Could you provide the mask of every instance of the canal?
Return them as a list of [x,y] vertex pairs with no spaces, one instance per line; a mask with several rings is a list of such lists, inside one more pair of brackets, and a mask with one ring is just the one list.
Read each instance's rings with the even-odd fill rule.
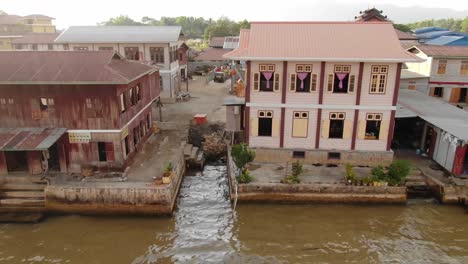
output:
[[468,216],[460,207],[442,206],[429,201],[412,202],[407,206],[302,205],[240,204],[235,212],[231,208],[228,196],[228,185],[225,166],[206,166],[204,172],[185,177],[180,193],[178,207],[173,217],[141,218],[65,216],[50,217],[38,224],[0,224],[0,263],[200,263],[417,263],[468,263]]

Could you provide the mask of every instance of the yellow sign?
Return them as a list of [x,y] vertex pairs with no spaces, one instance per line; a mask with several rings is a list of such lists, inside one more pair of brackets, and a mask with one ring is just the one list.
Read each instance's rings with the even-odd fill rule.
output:
[[128,136],[129,131],[128,130],[128,126],[126,126],[122,129],[121,134],[121,139],[123,139]]
[[69,142],[72,143],[89,143],[91,139],[91,133],[89,132],[68,132],[69,138]]

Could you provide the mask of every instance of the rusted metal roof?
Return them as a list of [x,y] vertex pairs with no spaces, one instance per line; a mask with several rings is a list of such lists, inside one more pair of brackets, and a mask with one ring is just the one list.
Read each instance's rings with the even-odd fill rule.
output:
[[[388,22],[252,22],[250,31],[241,31],[241,40],[240,47],[224,56],[237,60],[265,60],[270,61],[277,60],[300,61],[346,61],[369,62],[419,62],[424,60],[402,49],[392,24]],[[247,47],[243,47],[247,43],[243,39],[247,33],[249,39]]]
[[134,61],[125,60],[116,51],[4,51],[0,53],[0,84],[29,84],[33,85],[46,84],[126,84],[140,77],[158,70],[156,67]]
[[46,150],[52,146],[66,131],[66,128],[0,128],[0,151],[35,151]]
[[18,24],[22,23],[22,17],[17,15],[10,15],[6,14],[8,15],[0,15],[0,24],[7,25],[11,25]]
[[19,38],[14,39],[11,43],[18,44],[52,44],[56,41],[55,40],[59,35],[59,33],[32,33],[28,34],[24,34]]
[[397,29],[395,29],[395,31],[397,35],[400,40],[417,40],[419,39],[415,36],[409,33],[401,31]]
[[416,49],[431,57],[468,57],[468,46],[452,46],[430,45],[415,45],[415,46],[408,49],[409,51]]
[[218,48],[222,48],[224,44],[225,37],[212,37],[209,44],[210,47]]
[[233,50],[231,49],[214,48],[210,48],[205,51],[201,53],[196,57],[193,59],[196,61],[226,61],[227,59],[223,57],[223,55]]

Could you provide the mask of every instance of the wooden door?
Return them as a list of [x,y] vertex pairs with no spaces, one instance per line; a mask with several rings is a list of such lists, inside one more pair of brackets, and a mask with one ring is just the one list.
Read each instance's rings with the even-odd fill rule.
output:
[[456,149],[452,173],[457,176],[461,175],[463,172],[463,167],[466,153],[467,147],[467,145],[461,146],[463,147],[458,146]]
[[451,91],[450,99],[449,102],[452,103],[458,103],[459,101],[461,90],[460,88],[452,88]]
[[428,156],[431,158],[433,158],[434,150],[435,150],[435,146],[437,138],[437,132],[433,129],[432,128],[432,132],[430,145],[428,153]]

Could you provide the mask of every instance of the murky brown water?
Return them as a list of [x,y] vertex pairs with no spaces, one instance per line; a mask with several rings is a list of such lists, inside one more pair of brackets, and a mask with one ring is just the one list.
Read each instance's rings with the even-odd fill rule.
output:
[[0,224],[0,263],[205,263],[425,263],[468,263],[468,216],[461,208],[421,202],[413,203],[407,206],[273,205],[239,205],[234,214],[227,198],[228,190],[224,166],[207,166],[203,176],[186,177],[181,192],[178,210],[173,217],[149,218],[104,218],[69,216],[49,218],[42,223],[33,225]]

